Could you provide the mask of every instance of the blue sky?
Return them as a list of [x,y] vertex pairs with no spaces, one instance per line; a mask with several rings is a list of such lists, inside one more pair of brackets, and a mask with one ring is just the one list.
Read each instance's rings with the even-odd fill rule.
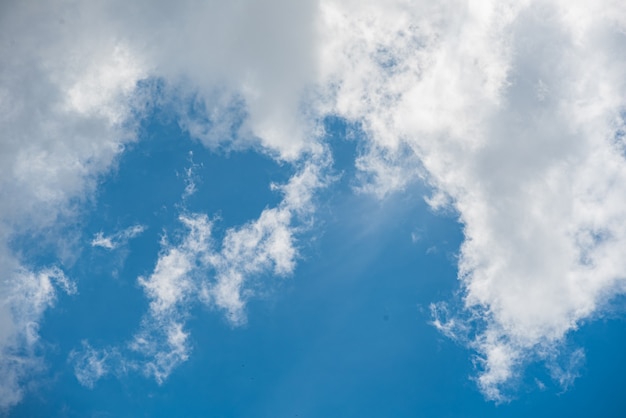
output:
[[0,67],[0,276],[0,413],[9,416],[414,417],[623,416],[626,383],[624,301],[626,290],[626,163],[623,140],[626,87],[626,7],[612,2],[531,2],[302,1],[267,0],[237,4],[185,1],[177,5],[146,2],[54,2],[10,2],[0,18],[0,50],[7,60]]
[[[624,321],[618,318],[588,324],[571,336],[571,345],[585,344],[587,358],[573,387],[564,392],[538,367],[528,371],[510,403],[499,405],[485,401],[470,378],[476,373],[466,349],[441,335],[431,323],[429,303],[447,299],[458,290],[455,262],[463,234],[453,214],[434,214],[421,198],[425,187],[415,183],[404,193],[382,201],[350,192],[355,170],[349,165],[335,167],[338,179],[324,195],[316,220],[319,229],[305,232],[300,240],[301,262],[291,278],[261,277],[268,282],[265,294],[249,303],[247,325],[233,328],[220,313],[196,305],[191,311],[188,328],[192,337],[191,355],[162,385],[131,372],[104,378],[91,388],[80,385],[66,356],[86,339],[93,345],[123,344],[135,332],[148,305],[136,277],[149,273],[157,260],[159,236],[181,229],[177,219],[186,182],[182,173],[194,163],[199,191],[184,203],[187,211],[204,211],[219,218],[218,232],[254,218],[266,206],[278,203],[268,184],[272,181],[284,181],[292,171],[261,155],[251,152],[212,154],[175,127],[152,119],[146,124],[145,137],[127,151],[112,174],[103,177],[95,200],[81,215],[83,248],[67,274],[80,279],[80,294],[60,297],[56,307],[43,317],[40,332],[48,365],[24,400],[12,410],[10,416],[257,416],[262,417],[373,416],[552,416],[557,413],[575,416],[582,410],[603,416],[620,416],[625,405],[620,392],[624,384]],[[144,232],[113,253],[88,244],[97,232],[119,229],[137,223],[147,226]],[[334,119],[327,124],[337,162],[349,161],[355,144],[345,139],[345,125]],[[43,247],[32,253],[32,264],[42,262]],[[545,380],[546,388],[538,388],[535,379]],[[22,247],[37,246],[37,242],[21,242]],[[228,186],[211,179],[228,178]]]

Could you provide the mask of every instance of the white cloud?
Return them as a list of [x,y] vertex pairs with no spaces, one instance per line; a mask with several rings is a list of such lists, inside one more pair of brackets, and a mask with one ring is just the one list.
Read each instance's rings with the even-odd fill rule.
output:
[[[182,104],[178,109],[180,125],[211,148],[235,139],[245,146],[259,143],[274,155],[295,161],[303,150],[309,150],[306,118],[301,118],[299,111],[303,82],[315,68],[312,64],[313,2],[293,2],[278,0],[242,3],[238,6],[229,3],[184,1],[173,5],[166,2],[53,2],[11,2],[4,5],[0,18],[0,125],[3,133],[0,149],[0,219],[5,239],[25,230],[37,231],[73,217],[72,206],[94,190],[98,176],[108,171],[128,141],[134,140],[135,114],[155,99],[136,89],[136,82],[149,77],[165,80],[169,94],[186,100],[194,98],[201,116],[186,113]],[[289,247],[282,247],[282,239],[292,239],[286,228],[290,215],[286,208],[266,212],[259,225],[268,235],[259,241],[278,271],[285,272],[291,265]],[[187,258],[173,249],[152,276],[142,282],[153,301],[153,313],[179,302],[164,278],[168,268],[188,269]],[[97,234],[91,244],[113,250],[139,230],[127,230],[113,235]],[[0,335],[25,334],[24,323],[12,323],[7,315],[1,324]],[[177,358],[182,358],[183,334],[174,331],[166,336]],[[229,121],[231,110],[242,101],[243,126],[237,127],[238,120]],[[14,256],[3,240],[0,244],[2,259],[13,260]],[[4,280],[12,277],[15,269],[3,266],[0,272]],[[17,383],[0,388],[19,397]],[[4,285],[0,298],[6,307],[11,296]],[[171,271],[177,279],[185,280],[185,273]],[[282,228],[280,232],[271,232],[271,222]],[[194,183],[188,182],[187,194],[192,194]],[[159,368],[166,369],[167,359],[161,359]],[[25,310],[32,302],[23,300]]]
[[[194,299],[226,311],[228,320],[234,325],[245,323],[245,302],[255,293],[249,281],[264,273],[273,273],[282,277],[293,272],[298,254],[295,235],[313,211],[314,207],[312,200],[315,191],[326,184],[325,169],[330,162],[326,153],[307,160],[302,168],[284,185],[275,185],[284,195],[284,199],[277,207],[265,209],[255,221],[228,230],[219,248],[213,246],[211,240],[211,224],[205,215],[181,216],[181,220],[190,231],[181,245],[169,248],[161,255],[152,276],[138,279],[151,299],[149,325],[136,338],[133,345],[137,350],[152,354],[154,360],[148,363],[152,373],[160,383],[165,379],[177,364],[186,360],[189,354],[188,335],[184,328],[186,313]],[[156,335],[160,335],[161,342],[166,342],[162,348],[152,338]]]
[[150,311],[152,316],[160,317],[177,308],[177,304],[184,301],[194,289],[194,283],[190,275],[194,270],[205,267],[211,254],[211,224],[206,215],[197,215],[187,216],[183,215],[179,219],[185,226],[190,231],[179,246],[174,246],[164,243],[165,249],[159,258],[153,273],[147,278],[141,277],[137,279],[151,300]]
[[[81,349],[73,351],[67,360],[74,365],[74,371],[78,381],[84,386],[92,388],[99,379],[109,374],[119,375],[124,370],[139,370],[148,376],[153,376],[158,383],[162,383],[176,366],[188,359],[190,349],[187,333],[184,329],[185,318],[197,291],[198,275],[206,272],[208,257],[211,253],[211,223],[205,214],[180,215],[179,221],[188,229],[179,245],[169,244],[164,236],[162,243],[163,248],[152,274],[147,277],[139,277],[138,281],[150,301],[149,310],[144,316],[139,330],[126,347],[111,347],[95,349],[85,340]],[[136,354],[140,355],[140,359],[136,359]]]
[[[184,323],[176,321],[169,317],[161,323],[149,325],[136,335],[130,346],[131,350],[140,353],[146,359],[134,365],[143,371],[145,375],[153,377],[160,385],[164,382],[175,368],[188,359],[191,350],[188,339],[189,334],[184,329]],[[158,324],[159,328],[155,328]]]
[[[174,369],[189,358],[191,347],[189,333],[185,328],[190,309],[197,301],[224,311],[231,325],[242,325],[246,320],[245,307],[247,300],[265,287],[254,280],[265,274],[284,276],[293,273],[298,255],[296,236],[309,222],[314,211],[313,193],[327,184],[326,170],[331,162],[326,151],[306,159],[299,171],[284,185],[272,185],[273,189],[283,194],[283,199],[277,207],[265,209],[256,220],[228,230],[219,247],[212,237],[212,223],[206,214],[182,214],[179,219],[186,229],[179,243],[170,243],[165,236],[162,241],[162,249],[153,271],[148,277],[139,277],[138,281],[150,301],[149,310],[143,318],[140,328],[126,347],[131,350],[113,361],[108,361],[108,352],[124,354],[125,350],[114,348],[95,350],[85,343],[83,349],[70,356],[70,362],[74,363],[77,379],[85,386],[92,387],[97,380],[121,365],[126,369],[136,369],[153,378],[161,385]],[[143,358],[137,360],[136,354]]]
[[93,188],[95,177],[106,170],[121,150],[124,143],[132,138],[132,126],[124,124],[131,107],[130,96],[137,80],[144,76],[139,64],[125,45],[89,29],[98,27],[79,11],[64,2],[39,4],[28,2],[16,2],[8,6],[1,19],[0,49],[4,58],[0,74],[0,124],[3,129],[0,158],[0,187],[3,204],[0,209],[2,218],[35,226],[54,221],[69,199],[80,196],[87,190]]
[[299,231],[298,224],[302,225],[314,211],[313,196],[317,190],[327,185],[329,180],[324,172],[331,162],[325,152],[306,161],[304,167],[283,186],[272,185],[282,191],[285,197],[278,207],[264,210],[258,219],[243,226],[229,230],[224,238],[220,252],[211,258],[211,263],[216,272],[216,279],[214,283],[204,282],[202,292],[204,301],[213,304],[227,311],[228,319],[235,324],[245,322],[243,295],[251,291],[245,289],[245,279],[269,271],[280,276],[292,273],[295,267],[297,252],[294,235]]
[[[246,277],[269,270],[287,275],[295,264],[293,218],[305,214],[320,176],[304,174],[322,166],[314,159],[322,153],[316,131],[320,115],[333,114],[360,123],[366,135],[356,166],[365,174],[362,189],[384,195],[420,177],[435,189],[432,205],[453,205],[466,232],[459,264],[467,314],[484,322],[472,345],[483,358],[479,386],[491,398],[502,399],[501,389],[528,359],[540,357],[586,319],[599,314],[606,299],[625,290],[622,249],[626,241],[623,143],[623,124],[626,8],[621,1],[421,1],[310,1],[266,0],[254,2],[73,2],[7,2],[0,17],[0,124],[3,133],[0,148],[0,275],[32,283],[5,241],[18,232],[41,229],[71,217],[72,202],[79,201],[95,188],[97,177],[110,169],[128,141],[134,140],[135,116],[150,100],[135,90],[138,79],[163,79],[171,96],[194,101],[192,112],[174,101],[180,125],[208,146],[257,146],[280,159],[310,164],[284,187],[285,199],[278,207],[265,210],[257,220],[228,232],[220,250],[214,250],[207,265],[215,269],[216,281],[200,285],[204,300],[224,309],[234,323],[243,321]],[[186,276],[193,269],[183,247],[172,246],[167,260],[142,282],[153,302],[152,315],[179,305],[198,283]],[[164,337],[179,360],[187,344],[182,319],[177,317]],[[1,336],[29,334],[27,322],[1,321]],[[19,398],[17,385],[0,386],[9,400]],[[0,287],[2,306],[9,304],[12,286]],[[168,276],[191,288],[169,289]],[[115,247],[114,238],[101,236],[101,245]],[[20,298],[24,312],[38,302]],[[33,282],[46,294],[45,281]]]
[[247,277],[272,269],[276,274],[284,274],[291,273],[295,265],[296,250],[294,246],[294,237],[290,226],[292,214],[288,210],[277,208],[265,209],[257,220],[238,228],[234,228],[228,231],[224,239],[220,253],[213,256],[210,262],[216,271],[216,283],[206,282],[203,291],[205,301],[226,310],[229,320],[235,324],[242,323],[245,319],[244,312],[243,288]]
[[139,64],[124,44],[99,32],[97,25],[70,2],[4,2],[0,15],[0,115],[0,236],[0,288],[0,367],[3,378],[0,384],[0,406],[5,407],[18,402],[22,395],[22,383],[28,381],[30,374],[44,365],[35,356],[38,324],[46,309],[52,306],[55,292],[53,283],[69,292],[74,289],[59,270],[30,270],[10,248],[9,242],[17,234],[40,233],[44,230],[58,230],[54,225],[72,218],[73,207],[95,188],[97,176],[106,171],[123,148],[123,144],[133,138],[133,123],[125,123],[131,108],[130,97],[137,79],[143,77]]
[[[221,120],[228,112],[230,100],[223,103],[215,100],[215,91],[225,91],[224,98],[244,96],[247,118],[244,126],[233,134],[247,144],[259,142],[283,158],[296,159],[300,151],[307,148],[305,136],[297,119],[300,81],[312,67],[306,57],[309,53],[307,29],[312,27],[310,4],[272,0],[244,3],[239,7],[226,3],[185,1],[174,6],[166,2],[79,2],[55,0],[48,2],[10,2],[3,4],[0,21],[0,124],[2,131],[0,146],[0,192],[1,258],[1,280],[27,280],[28,275],[14,273],[23,269],[6,243],[16,233],[42,230],[60,222],[72,222],[74,205],[86,199],[96,186],[98,176],[108,171],[124,148],[124,144],[135,139],[136,115],[155,99],[136,89],[137,82],[148,77],[162,79],[183,97],[188,92],[204,105],[205,116],[198,121],[181,111],[180,125],[212,147],[220,123],[224,132],[232,127]],[[29,325],[6,315],[0,323],[0,336],[24,335]],[[129,236],[100,234],[94,238],[93,245],[113,249]],[[1,309],[12,303],[24,303],[22,310],[28,310],[34,301],[12,299],[11,286],[0,287]],[[7,405],[20,397],[17,381],[0,386]],[[26,365],[18,365],[3,354],[3,375],[19,374]],[[8,347],[2,338],[0,349]],[[213,135],[199,135],[210,130]]]
[[212,252],[211,233],[212,225],[207,216],[199,214],[195,215],[184,215],[179,218],[188,230],[187,235],[179,245],[173,245],[163,242],[164,248],[150,277],[140,277],[138,280],[150,300],[150,309],[143,321],[142,328],[130,344],[131,349],[144,355],[148,358],[141,367],[146,374],[154,376],[158,383],[162,383],[176,366],[188,359],[190,347],[187,340],[188,334],[183,330],[185,317],[197,291],[198,275],[206,272],[208,262]]
[[285,159],[296,160],[301,152],[309,148],[309,119],[302,116],[301,111],[307,104],[302,102],[308,84],[315,76],[315,39],[317,7],[315,1],[307,0],[296,3],[286,0],[243,1],[239,3],[185,0],[172,5],[165,2],[139,1],[130,5],[126,2],[115,2],[115,14],[103,17],[114,21],[103,21],[119,37],[132,42],[133,53],[140,56],[153,76],[165,79],[176,94],[193,100],[201,115],[194,115],[181,108],[181,125],[210,147],[225,145],[234,137],[229,131],[233,128],[231,110],[243,107],[242,111],[247,116],[234,138],[243,142],[244,146],[258,143]]
[[197,182],[201,180],[196,173],[197,168],[202,167],[202,164],[195,163],[193,160],[193,152],[189,150],[189,159],[190,166],[185,169],[184,172],[185,189],[182,198],[184,200],[195,194],[197,192],[198,188]]
[[136,237],[145,231],[146,227],[142,225],[134,225],[109,236],[105,236],[102,231],[96,233],[91,242],[91,247],[101,247],[110,250],[116,249],[121,245],[125,245],[129,240]]
[[330,26],[325,54],[326,79],[333,81],[329,104],[339,115],[361,123],[368,136],[369,152],[362,156],[358,167],[369,171],[379,194],[402,188],[412,171],[397,169],[406,164],[406,149],[419,158],[424,169],[413,174],[422,177],[436,189],[436,202],[451,202],[464,226],[465,240],[461,248],[459,266],[466,312],[446,323],[436,318],[435,324],[446,333],[459,332],[458,323],[466,320],[478,330],[468,342],[480,355],[478,385],[489,399],[505,400],[503,389],[518,377],[525,362],[546,358],[581,321],[601,314],[604,302],[626,290],[624,258],[620,254],[626,243],[626,164],[616,132],[625,128],[621,118],[626,90],[625,7],[622,2],[464,2],[387,2],[323,3],[324,17]]
[[4,377],[0,386],[0,411],[6,409],[20,401],[23,394],[21,386],[23,382],[29,380],[31,376],[43,368],[43,364],[39,355],[39,323],[45,310],[54,305],[58,288],[69,294],[76,294],[76,285],[67,278],[61,270],[55,267],[43,269],[37,272],[28,271],[13,260],[0,259],[1,266],[5,274],[5,279],[0,282],[0,290],[3,297],[0,309],[0,374]]
[[73,363],[75,375],[80,383],[84,386],[89,388],[93,388],[95,383],[100,379],[112,372],[113,362],[119,362],[119,353],[116,349],[108,350],[96,350],[86,341],[82,341],[82,351],[73,350],[68,357],[69,361]]

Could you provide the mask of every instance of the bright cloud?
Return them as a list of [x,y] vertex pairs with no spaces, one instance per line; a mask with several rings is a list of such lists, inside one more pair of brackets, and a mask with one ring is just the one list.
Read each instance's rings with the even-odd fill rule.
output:
[[416,172],[436,189],[432,205],[451,204],[458,212],[466,234],[459,258],[459,275],[464,291],[464,311],[444,322],[437,316],[435,322],[445,333],[465,332],[468,325],[477,327],[475,336],[466,341],[481,357],[478,385],[489,399],[506,399],[501,388],[513,382],[527,361],[548,358],[571,330],[575,330],[582,321],[601,313],[603,303],[626,290],[624,258],[619,255],[625,243],[626,164],[623,154],[623,112],[625,92],[625,6],[615,1],[592,7],[583,2],[394,2],[381,7],[377,2],[325,4],[324,13],[330,25],[326,70],[334,88],[330,92],[336,113],[362,123],[368,135],[369,150],[359,159],[359,167],[369,171],[380,194],[403,187],[411,172],[401,168],[414,154],[424,167]]
[[96,233],[90,244],[94,247],[101,247],[110,250],[116,249],[118,246],[126,244],[128,240],[136,237],[145,231],[145,227],[141,225],[134,225],[110,236],[106,236],[101,232]]
[[111,365],[114,360],[118,360],[119,354],[118,350],[97,350],[90,346],[87,341],[82,341],[82,351],[72,351],[69,356],[69,360],[74,364],[74,373],[79,382],[84,386],[92,388],[97,381],[111,372]]
[[[191,349],[189,334],[184,328],[190,308],[198,302],[223,310],[232,326],[246,322],[245,302],[261,288],[254,280],[265,274],[284,276],[294,271],[298,254],[295,237],[304,228],[314,211],[313,195],[319,189],[326,186],[329,181],[325,173],[331,161],[325,153],[306,160],[300,170],[284,185],[272,185],[273,189],[282,193],[284,197],[278,207],[265,209],[256,220],[228,230],[219,247],[211,235],[213,225],[206,214],[183,214],[178,218],[187,230],[179,244],[172,244],[165,236],[162,241],[162,250],[151,276],[137,278],[150,302],[149,311],[144,317],[139,331],[128,345],[127,355],[118,347],[95,350],[85,341],[82,349],[69,356],[75,367],[75,373],[80,383],[90,388],[100,378],[121,369],[137,369],[162,384],[177,366],[188,359]],[[142,356],[144,360],[134,360],[135,354]]]
[[56,3],[12,2],[3,5],[0,15],[0,53],[3,57],[0,69],[0,201],[0,305],[3,312],[0,327],[1,374],[5,377],[0,385],[0,408],[19,402],[22,393],[21,383],[28,380],[31,371],[39,367],[33,356],[39,320],[54,298],[54,282],[72,291],[62,273],[56,270],[30,271],[10,249],[9,242],[17,234],[31,231],[36,233],[71,218],[75,207],[96,185],[97,176],[106,171],[123,148],[123,144],[133,138],[133,125],[124,123],[131,108],[130,97],[137,79],[143,77],[138,64],[123,45],[110,37],[90,32],[99,26],[82,19],[80,11],[68,4]]
[[[2,131],[0,146],[0,308],[8,313],[0,321],[1,366],[8,383],[0,386],[2,406],[18,402],[25,366],[7,352],[28,347],[39,319],[52,298],[54,281],[72,290],[60,272],[31,273],[9,247],[10,237],[72,220],[75,206],[96,189],[98,176],[108,172],[129,141],[135,140],[135,129],[145,107],[158,100],[170,103],[182,128],[211,148],[254,146],[300,170],[281,190],[285,197],[278,206],[264,210],[256,220],[228,231],[221,245],[210,241],[210,222],[201,214],[180,217],[189,235],[178,244],[165,243],[152,275],[138,280],[151,302],[144,329],[132,344],[154,357],[151,373],[160,380],[188,355],[189,341],[184,327],[185,305],[195,298],[225,311],[232,323],[244,322],[249,279],[267,272],[283,275],[293,272],[298,253],[295,237],[312,213],[314,192],[326,184],[323,172],[330,163],[320,142],[319,121],[328,114],[359,123],[365,133],[355,165],[365,176],[361,189],[384,196],[419,178],[433,187],[432,207],[453,206],[466,234],[459,257],[459,278],[465,295],[460,313],[434,321],[449,334],[474,327],[465,340],[482,358],[477,383],[488,398],[504,400],[501,388],[512,381],[530,359],[548,359],[567,335],[587,319],[600,315],[605,302],[626,290],[623,249],[626,243],[626,166],[623,155],[626,57],[626,8],[621,1],[411,1],[308,1],[266,0],[254,2],[59,2],[10,2],[0,15],[0,124]],[[112,249],[142,231],[126,230],[111,236],[95,235],[92,245]],[[166,97],[153,97],[150,89],[136,89],[138,80],[161,80],[167,87]],[[99,356],[82,361],[98,375]],[[197,275],[212,270],[210,281]],[[152,330],[161,324],[157,343]],[[31,289],[18,298],[15,289]]]
[[220,252],[211,258],[211,263],[216,272],[216,283],[203,283],[202,295],[206,303],[213,304],[227,311],[228,318],[236,325],[245,321],[243,295],[251,291],[244,288],[246,279],[267,271],[273,271],[277,276],[293,273],[297,256],[295,235],[314,210],[313,197],[314,192],[325,186],[328,182],[324,172],[330,162],[325,155],[320,155],[307,162],[302,170],[291,178],[285,186],[272,185],[284,194],[284,199],[278,207],[264,210],[258,219],[243,226],[229,230],[224,238]]
[[4,410],[20,401],[23,392],[22,385],[24,381],[28,381],[32,374],[42,368],[43,364],[40,357],[39,332],[39,322],[45,310],[54,305],[58,288],[69,294],[73,294],[77,292],[75,284],[67,278],[61,270],[53,267],[34,272],[27,270],[11,260],[3,263],[2,267],[6,278],[0,284],[3,297],[0,307],[0,372],[4,378],[0,389],[0,410]]

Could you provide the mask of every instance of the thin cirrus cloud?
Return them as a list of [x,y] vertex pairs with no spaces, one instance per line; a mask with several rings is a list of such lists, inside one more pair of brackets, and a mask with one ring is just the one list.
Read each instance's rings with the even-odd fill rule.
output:
[[[299,216],[316,189],[325,185],[320,174],[328,164],[318,124],[328,114],[359,123],[364,133],[356,166],[363,173],[361,189],[383,197],[419,177],[433,188],[430,205],[456,209],[466,237],[459,253],[459,277],[464,296],[460,306],[433,305],[434,325],[475,350],[480,358],[477,383],[488,399],[505,400],[503,388],[517,378],[528,361],[558,356],[559,344],[586,319],[601,315],[605,303],[626,290],[621,252],[626,238],[623,139],[626,7],[619,1],[430,2],[426,1],[305,1],[267,0],[259,2],[64,2],[39,2],[8,2],[0,15],[0,125],[3,130],[0,157],[0,258],[4,280],[0,298],[7,301],[34,274],[7,245],[11,236],[27,230],[40,230],[75,217],[74,205],[95,191],[98,176],[108,172],[128,142],[136,140],[136,127],[153,96],[136,85],[143,79],[163,80],[177,99],[193,97],[205,115],[199,119],[174,105],[181,127],[210,147],[258,147],[278,159],[309,168],[315,175],[296,174],[284,188],[285,198],[278,207],[264,211],[256,221],[233,230],[206,263],[215,273],[214,283],[193,282],[170,306],[183,306],[187,297],[197,297],[224,310],[234,324],[243,320],[245,277],[270,270],[279,275],[293,271],[295,261],[293,217]],[[31,331],[14,313],[0,324],[0,349],[5,360]],[[161,337],[177,362],[187,355],[183,318],[175,315]],[[156,266],[154,273],[140,282],[153,304],[161,300]],[[3,386],[0,405],[7,406],[19,401],[19,383]],[[229,109],[244,107],[241,125],[228,120]],[[172,277],[188,277],[183,257]],[[213,129],[236,130],[226,143]],[[4,361],[7,373],[21,373],[17,383],[28,375]],[[150,308],[145,325],[159,316]],[[32,310],[34,324],[45,308]],[[35,294],[22,305],[36,306]],[[173,254],[177,246],[167,247],[161,255]],[[563,370],[554,377],[576,374]]]

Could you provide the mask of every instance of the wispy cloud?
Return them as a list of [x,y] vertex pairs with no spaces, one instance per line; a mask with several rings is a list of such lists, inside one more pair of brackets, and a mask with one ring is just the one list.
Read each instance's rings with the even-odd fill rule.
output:
[[[186,231],[179,243],[170,243],[166,236],[162,240],[162,249],[152,273],[146,277],[139,277],[138,281],[150,302],[149,311],[145,314],[139,329],[126,347],[95,350],[85,343],[82,349],[73,353],[70,360],[74,365],[77,378],[84,385],[90,387],[101,377],[123,364],[125,369],[140,370],[162,384],[176,367],[189,358],[191,351],[190,333],[185,329],[189,311],[198,302],[224,311],[229,322],[235,327],[246,322],[245,306],[247,301],[262,287],[254,279],[266,274],[285,276],[293,273],[298,255],[296,243],[298,233],[307,228],[314,210],[314,193],[329,183],[326,172],[331,161],[325,152],[305,161],[297,173],[285,184],[271,186],[283,195],[283,199],[277,207],[265,209],[256,220],[228,230],[220,244],[212,236],[213,223],[206,214],[184,213],[178,218]],[[106,361],[111,352],[123,355],[110,362]],[[143,358],[137,361],[136,354]]]
[[20,401],[23,395],[22,384],[42,369],[43,364],[40,357],[39,330],[39,323],[45,311],[54,305],[58,288],[68,294],[73,294],[77,292],[74,282],[68,279],[62,271],[56,267],[46,268],[36,272],[31,271],[13,262],[13,266],[7,266],[8,261],[4,260],[3,269],[6,279],[1,282],[0,287],[3,298],[0,307],[0,373],[3,377],[0,386],[0,411],[4,410]]
[[129,240],[138,236],[145,231],[146,227],[142,225],[135,225],[109,236],[105,236],[103,232],[97,232],[91,242],[91,247],[101,247],[109,250],[113,250],[117,248],[121,245],[125,245]]
[[286,275],[293,272],[298,254],[295,235],[305,225],[308,218],[314,211],[313,197],[315,192],[329,183],[325,171],[329,163],[328,156],[324,154],[306,162],[300,172],[292,177],[286,185],[273,185],[284,194],[284,199],[278,207],[265,209],[258,219],[240,227],[228,230],[222,244],[220,251],[211,257],[210,262],[216,273],[215,282],[203,282],[202,297],[205,303],[213,304],[225,310],[230,321],[235,324],[245,322],[244,305],[244,293],[251,294],[251,289],[244,291],[247,278],[266,272],[272,272],[277,275]]
[[197,168],[201,167],[203,164],[198,164],[193,161],[193,152],[189,150],[189,160],[190,166],[184,169],[184,173],[185,189],[182,198],[184,200],[195,194],[197,191],[198,186],[197,183],[199,179],[196,173]]
[[93,388],[95,383],[100,379],[116,370],[116,364],[120,364],[120,355],[117,349],[109,349],[111,350],[102,349],[98,350],[91,347],[87,341],[83,341],[81,351],[74,350],[70,353],[68,359],[70,363],[74,364],[74,372],[76,377],[81,384],[86,387]]
[[189,353],[188,334],[184,329],[187,313],[196,298],[199,275],[206,272],[212,251],[211,232],[212,225],[205,214],[181,215],[180,220],[189,231],[180,245],[171,245],[166,242],[152,274],[148,277],[141,277],[137,280],[150,300],[149,311],[144,318],[140,332],[136,334],[130,345],[131,349],[140,353],[147,357],[142,367],[146,374],[153,376],[161,384],[176,366],[187,360]]

